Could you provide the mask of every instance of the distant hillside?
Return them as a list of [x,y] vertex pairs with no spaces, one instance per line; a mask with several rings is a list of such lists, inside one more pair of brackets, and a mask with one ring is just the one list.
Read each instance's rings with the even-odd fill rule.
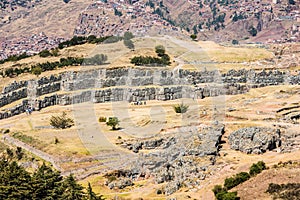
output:
[[183,0],[167,0],[161,1],[157,0],[153,0],[155,7],[155,12],[175,25],[183,28],[192,34],[196,34],[202,39],[220,41],[243,40],[258,41],[263,42],[275,40],[296,41],[300,41],[299,32],[300,23],[299,6],[299,1],[287,0],[264,0],[258,1],[238,0],[191,0],[187,1]]
[[[92,1],[90,0],[73,0],[67,4],[62,0],[37,0],[33,1],[25,0],[4,0],[10,2],[25,2],[22,4],[17,4],[16,6],[12,6],[12,4],[7,5],[5,9],[0,9],[0,38],[6,38],[10,39],[17,38],[21,36],[29,36],[43,32],[48,36],[55,37],[63,37],[68,38],[72,37],[75,26],[79,15]],[[32,3],[25,3],[30,2]],[[25,6],[30,5],[32,6]]]
[[[235,43],[258,42],[300,42],[300,22],[299,1],[291,0],[269,0],[251,1],[243,0],[239,1],[235,0],[141,0],[102,0],[98,1],[92,0],[74,0],[70,1],[64,0],[5,0],[0,2],[0,44],[0,57],[4,58],[14,53],[31,51],[26,38],[31,38],[30,44],[37,45],[39,44],[40,39],[35,41],[35,36],[41,33],[51,40],[46,43],[54,46],[62,38],[68,39],[75,35],[94,35],[98,36],[117,35],[122,35],[125,31],[130,31],[137,35],[183,35],[188,36],[195,33],[200,40],[213,40],[218,42],[235,41]],[[14,52],[17,47],[18,51]]]

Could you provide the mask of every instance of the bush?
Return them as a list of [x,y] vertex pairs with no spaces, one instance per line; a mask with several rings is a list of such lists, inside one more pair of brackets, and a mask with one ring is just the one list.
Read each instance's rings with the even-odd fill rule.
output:
[[106,122],[107,118],[102,116],[100,117],[99,118],[99,122]]
[[55,136],[54,143],[56,144],[60,143],[59,142],[58,138],[56,137]]
[[10,131],[10,129],[5,129],[3,132],[3,134],[8,134]]
[[241,198],[237,196],[237,192],[221,192],[223,193],[218,193],[216,197],[217,197],[218,200],[238,200]]
[[39,56],[42,57],[48,57],[52,56],[51,52],[48,50],[41,50],[43,51],[39,52]]
[[163,194],[163,193],[161,189],[158,189],[156,192],[157,195]]
[[224,192],[228,191],[220,185],[215,185],[213,189],[212,190],[216,196],[218,193]]
[[86,65],[101,65],[105,63],[106,60],[107,62],[107,55],[101,54],[96,54],[95,56],[88,58],[85,59],[83,64]]
[[190,34],[190,38],[193,40],[196,40],[197,39],[197,35],[193,34],[191,36]]
[[180,104],[178,104],[174,106],[174,109],[176,113],[183,113],[187,112],[187,111],[189,107],[189,106],[182,103]]
[[116,128],[119,124],[119,119],[116,117],[110,117],[107,123],[106,122],[107,125],[112,127],[112,130],[117,130],[117,128]]
[[240,173],[235,175],[234,177],[226,178],[224,183],[224,187],[228,190],[229,190],[238,185],[248,180],[249,178],[250,180],[250,175],[246,172],[242,172]]
[[253,35],[253,37],[257,35],[257,29],[252,26],[251,26],[249,30],[247,31],[249,32],[252,37]]
[[39,76],[42,72],[42,68],[39,66],[37,66],[31,69],[31,73],[37,76]]
[[273,194],[273,199],[294,200],[299,199],[300,193],[300,183],[296,183],[278,184],[270,183],[266,192],[271,194],[272,196]]
[[267,168],[266,167],[266,166],[264,162],[262,161],[257,162],[259,163],[254,164],[250,167],[250,171],[249,172],[250,176],[254,176],[260,173]]
[[169,65],[171,64],[170,60],[170,56],[166,54],[165,53],[165,47],[161,45],[159,45],[155,47],[155,52],[156,52],[158,57],[148,56],[136,56],[132,58],[131,59],[131,63],[137,65],[135,66],[146,65]]
[[21,160],[23,158],[24,154],[24,152],[23,152],[21,147],[17,147],[16,152],[15,152],[18,160]]
[[234,39],[233,41],[232,39],[232,44],[234,45],[238,45],[239,43],[239,41]]
[[57,48],[55,48],[51,50],[51,51],[52,56],[56,56],[55,57],[59,56],[59,49]]
[[133,44],[132,40],[127,40],[123,39],[125,40],[123,41],[125,46],[129,49],[134,49],[134,42]]
[[52,116],[50,119],[50,125],[58,129],[64,129],[72,127],[74,124],[74,120],[70,118],[69,119],[64,111],[62,114],[63,115],[57,116]]

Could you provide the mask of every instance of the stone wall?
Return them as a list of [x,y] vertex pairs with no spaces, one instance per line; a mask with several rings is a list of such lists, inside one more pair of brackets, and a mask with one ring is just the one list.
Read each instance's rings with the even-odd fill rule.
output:
[[[25,112],[26,108],[30,106],[38,110],[47,106],[58,104],[65,105],[90,101],[97,103],[116,101],[127,101],[132,102],[152,100],[170,100],[182,98],[186,98],[201,99],[207,97],[222,95],[231,95],[240,94],[248,92],[250,88],[257,88],[271,85],[290,84],[300,84],[300,74],[294,75],[276,70],[255,72],[254,70],[229,70],[227,73],[221,74],[217,71],[203,71],[173,70],[175,71],[160,69],[117,68],[119,69],[96,69],[87,71],[73,72],[65,72],[56,76],[44,77],[39,79],[19,82],[15,82],[5,87],[0,97],[0,108],[21,99],[29,99],[21,104],[0,113],[0,119],[9,117],[19,113]],[[51,95],[40,100],[40,96],[57,92],[60,91],[67,93],[71,92],[74,94],[55,95]]]
[[27,81],[22,81],[18,82],[14,81],[14,82],[3,88],[2,95],[7,94],[13,91],[20,89],[20,88],[27,87]]
[[21,89],[14,90],[5,94],[0,95],[0,107],[2,107],[9,104],[21,99],[26,98],[27,96],[27,89],[25,88],[19,88]]

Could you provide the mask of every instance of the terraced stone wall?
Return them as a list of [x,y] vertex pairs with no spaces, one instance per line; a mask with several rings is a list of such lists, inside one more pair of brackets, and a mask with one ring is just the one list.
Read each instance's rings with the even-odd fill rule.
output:
[[[140,101],[157,100],[171,100],[183,98],[187,98],[200,99],[208,97],[223,95],[232,95],[246,93],[249,89],[274,85],[281,85],[285,84],[296,85],[300,85],[300,73],[296,75],[292,75],[286,72],[276,70],[255,72],[254,70],[231,70],[221,75],[218,71],[213,71],[163,70],[127,68],[119,68],[117,69],[97,69],[88,71],[72,72],[66,72],[48,77],[43,77],[39,79],[12,83],[4,88],[0,97],[0,107],[7,105],[19,100],[23,100],[21,103],[11,108],[0,111],[0,119],[10,117],[25,112],[28,107],[32,107],[37,110],[53,105],[66,105],[90,101],[97,103],[120,101],[136,102]],[[63,93],[59,95],[53,94],[59,91]]]

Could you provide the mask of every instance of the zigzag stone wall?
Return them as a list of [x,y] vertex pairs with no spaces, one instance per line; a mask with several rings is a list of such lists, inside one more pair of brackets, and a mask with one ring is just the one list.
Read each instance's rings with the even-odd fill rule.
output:
[[[30,106],[37,110],[50,106],[59,104],[64,105],[89,101],[99,103],[117,101],[127,101],[132,102],[136,101],[159,100],[170,100],[182,98],[188,98],[201,99],[207,97],[222,95],[233,95],[248,92],[250,88],[265,87],[263,86],[289,84],[296,85],[300,85],[300,73],[297,75],[290,75],[289,73],[276,70],[256,72],[252,70],[231,70],[226,73],[220,75],[218,71],[194,71],[180,70],[176,71],[126,68],[120,68],[116,69],[99,69],[87,71],[73,72],[66,72],[48,77],[43,77],[37,80],[32,80],[12,83],[4,88],[0,96],[0,108],[15,101],[23,99],[22,103],[12,108],[0,112],[0,119],[10,117],[24,112]],[[61,91],[67,94],[57,95],[52,93]],[[42,99],[41,95],[52,94]]]

